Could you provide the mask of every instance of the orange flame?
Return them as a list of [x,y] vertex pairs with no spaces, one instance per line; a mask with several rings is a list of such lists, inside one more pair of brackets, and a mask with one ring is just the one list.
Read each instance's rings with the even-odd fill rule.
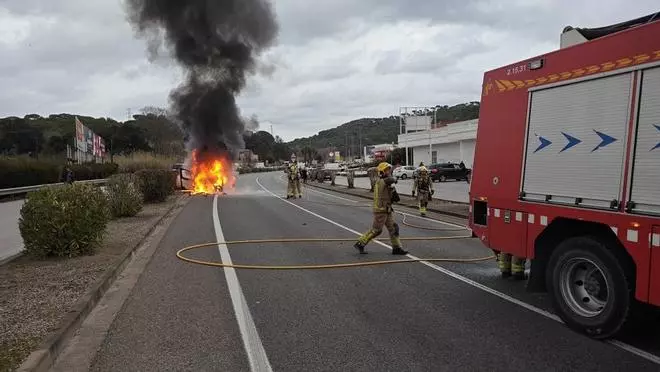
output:
[[222,192],[227,187],[234,187],[235,181],[230,162],[225,158],[219,156],[215,157],[210,157],[206,159],[199,159],[197,150],[193,150],[192,155],[191,173],[193,182],[192,185],[192,194],[213,194],[217,192]]

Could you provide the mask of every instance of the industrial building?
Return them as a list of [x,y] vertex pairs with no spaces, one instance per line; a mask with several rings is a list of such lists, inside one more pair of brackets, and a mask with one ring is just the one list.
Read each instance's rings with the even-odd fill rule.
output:
[[421,162],[428,164],[446,161],[459,162],[463,161],[468,168],[472,168],[474,155],[478,119],[463,121],[440,125],[431,125],[431,117],[427,116],[405,117],[405,122],[402,127],[402,134],[398,134],[398,147],[407,149],[407,165],[417,165]]

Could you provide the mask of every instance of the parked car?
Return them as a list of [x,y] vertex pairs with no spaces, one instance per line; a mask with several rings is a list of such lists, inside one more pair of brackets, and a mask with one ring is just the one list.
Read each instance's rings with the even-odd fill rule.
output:
[[414,177],[414,173],[416,168],[412,166],[401,166],[393,170],[393,176],[397,179],[403,179],[412,178]]
[[443,163],[432,164],[427,167],[429,170],[431,179],[434,181],[444,182],[450,179],[462,181],[463,180],[468,181],[470,177],[471,173],[471,169],[464,167],[457,163],[447,162]]

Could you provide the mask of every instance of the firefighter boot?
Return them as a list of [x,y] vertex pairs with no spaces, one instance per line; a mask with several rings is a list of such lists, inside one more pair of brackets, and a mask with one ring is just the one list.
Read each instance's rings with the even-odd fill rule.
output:
[[392,251],[392,255],[404,255],[408,254],[408,251],[403,250],[403,248],[399,246],[394,246]]
[[365,245],[361,242],[359,241],[354,244],[354,248],[358,250],[360,254],[367,254],[367,252],[365,250]]

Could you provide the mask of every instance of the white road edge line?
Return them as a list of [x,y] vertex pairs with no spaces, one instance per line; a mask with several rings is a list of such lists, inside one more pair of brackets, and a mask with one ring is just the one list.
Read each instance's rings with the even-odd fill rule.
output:
[[[467,230],[466,226],[461,225],[439,220],[425,218],[404,212],[400,211],[396,212],[407,216],[416,218],[423,219],[427,221],[450,226],[462,228]],[[361,201],[346,198],[319,191],[306,188],[307,191],[309,191],[342,200],[350,201],[356,203],[360,203]]]
[[[563,324],[563,321],[557,316],[549,312],[531,305],[465,277],[432,263],[424,261],[420,261],[420,263],[460,281],[512,303],[534,312],[547,318]],[[620,341],[614,340],[606,340],[607,343],[636,355],[656,364],[660,365],[660,357]],[[332,224],[358,235],[362,235],[361,233],[309,210],[308,210],[277,195],[262,185],[259,181],[259,177],[257,177],[256,182],[263,190],[282,201]],[[390,245],[376,240],[373,242],[389,249],[392,249]],[[408,253],[407,257],[414,259],[420,259]]]
[[[271,372],[272,368],[269,361],[243,293],[234,268],[223,268],[229,291],[245,350],[249,360],[250,368],[251,372]],[[213,200],[213,219],[216,241],[221,242],[225,241],[219,219],[218,208],[218,195],[216,194]],[[218,247],[222,263],[227,264],[233,264],[226,244],[222,243]]]

